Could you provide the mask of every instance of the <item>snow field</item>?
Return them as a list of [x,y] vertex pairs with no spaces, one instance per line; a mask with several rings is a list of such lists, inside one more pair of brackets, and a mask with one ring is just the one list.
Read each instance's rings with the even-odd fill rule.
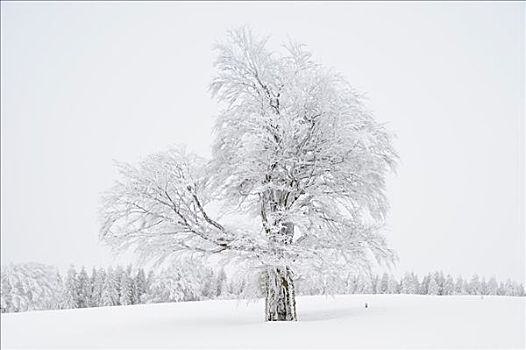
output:
[[262,299],[247,305],[245,301],[225,300],[163,304],[156,304],[1,314],[1,348],[112,348],[117,347],[136,348],[140,347],[201,348],[386,348],[525,348],[525,297],[471,296],[366,295],[340,295],[335,297],[313,296],[301,296],[297,301],[299,322],[264,322],[264,307]]

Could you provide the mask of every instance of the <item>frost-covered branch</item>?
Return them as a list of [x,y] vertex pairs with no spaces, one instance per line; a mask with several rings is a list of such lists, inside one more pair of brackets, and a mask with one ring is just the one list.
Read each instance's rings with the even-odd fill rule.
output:
[[123,250],[132,248],[146,256],[154,254],[163,258],[178,252],[195,252],[207,254],[214,254],[229,250],[242,253],[252,251],[254,243],[247,237],[229,230],[210,217],[205,208],[207,199],[203,163],[200,158],[186,153],[180,149],[172,149],[167,152],[154,154],[143,161],[137,166],[126,164],[119,164],[121,179],[103,197],[101,237],[116,248]]
[[[278,249],[276,254],[288,264],[306,264],[320,258],[344,264],[355,264],[361,259],[390,260],[395,254],[385,246],[385,241],[380,232],[388,206],[385,194],[385,174],[394,168],[397,156],[391,145],[391,137],[381,124],[377,123],[363,104],[361,98],[340,75],[315,63],[302,44],[288,43],[282,54],[267,50],[267,39],[258,39],[247,29],[229,32],[229,41],[216,47],[219,53],[215,65],[218,71],[211,86],[213,93],[225,106],[216,123],[216,140],[212,162],[212,180],[221,195],[245,213],[260,216],[264,232]],[[332,252],[340,252],[337,258]]]

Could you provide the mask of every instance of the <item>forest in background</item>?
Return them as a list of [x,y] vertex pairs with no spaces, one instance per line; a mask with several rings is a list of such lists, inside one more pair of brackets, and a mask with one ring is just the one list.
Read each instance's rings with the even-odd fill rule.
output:
[[[93,269],[89,272],[83,266],[78,270],[72,265],[63,277],[56,267],[35,263],[13,264],[1,268],[1,312],[20,312],[36,310],[67,309],[107,306],[170,302],[195,301],[215,299],[246,299],[263,297],[263,279],[246,279],[247,274],[240,273],[228,275],[224,269],[213,269],[193,261],[155,273],[151,271],[147,274],[143,268],[135,268],[130,265]],[[481,295],[524,296],[524,286],[516,281],[498,281],[493,277],[486,279],[475,274],[468,280],[460,276],[454,277],[439,271],[425,275],[421,280],[415,273],[406,273],[399,279],[389,273],[349,275],[345,280],[331,275],[309,279],[305,278],[297,278],[297,295],[345,294],[409,294],[432,295]]]

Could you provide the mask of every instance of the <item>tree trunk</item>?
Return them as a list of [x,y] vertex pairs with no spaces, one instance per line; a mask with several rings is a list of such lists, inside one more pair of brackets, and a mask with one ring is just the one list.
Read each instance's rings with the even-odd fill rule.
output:
[[291,268],[284,266],[286,267],[276,267],[268,268],[267,273],[266,296],[266,312],[265,321],[297,321],[294,283]]

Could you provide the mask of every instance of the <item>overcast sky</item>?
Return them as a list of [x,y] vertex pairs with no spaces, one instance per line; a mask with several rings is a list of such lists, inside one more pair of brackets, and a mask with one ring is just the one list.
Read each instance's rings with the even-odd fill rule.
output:
[[387,232],[389,242],[399,255],[398,271],[412,271],[422,274],[436,269],[468,277],[473,273],[525,281],[524,189],[524,95],[525,3],[482,3],[277,3],[145,3],[133,2],[26,3],[2,1],[2,132],[1,245],[2,263],[32,261],[58,265],[104,265],[111,262],[110,252],[98,242],[97,212],[100,195],[117,178],[112,160],[135,162],[147,154],[180,143],[205,156],[210,153],[211,127],[218,109],[207,90],[213,71],[213,43],[224,38],[226,29],[247,23],[258,33],[273,35],[272,46],[290,37],[305,42],[319,61],[343,73],[355,88],[367,93],[369,108],[398,136],[394,144],[401,158],[397,174],[390,177],[388,191],[391,204]]

